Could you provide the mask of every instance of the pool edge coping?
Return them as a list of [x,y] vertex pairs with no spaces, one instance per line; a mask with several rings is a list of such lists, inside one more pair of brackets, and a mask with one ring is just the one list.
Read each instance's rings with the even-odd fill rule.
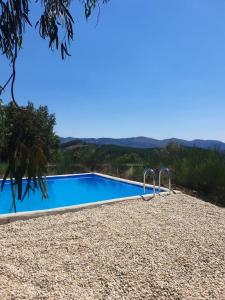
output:
[[[169,195],[170,193],[167,188],[162,188],[163,191],[155,195],[151,194],[139,195],[132,196],[99,201],[88,203],[62,207],[43,210],[38,210],[25,212],[11,213],[0,216],[0,225],[7,224],[16,221],[22,221],[30,219],[34,219],[45,216],[61,214],[78,211],[90,208],[95,208],[99,206],[121,202],[131,200],[136,200],[145,198],[145,196],[149,200],[158,196],[165,195]],[[122,178],[95,172],[91,172],[87,173],[68,174],[64,175],[54,175],[46,176],[46,178],[57,177],[67,177],[79,175],[85,175],[92,174],[103,177],[127,183],[136,185],[143,186],[143,183]],[[152,185],[146,184],[147,187],[153,187]]]

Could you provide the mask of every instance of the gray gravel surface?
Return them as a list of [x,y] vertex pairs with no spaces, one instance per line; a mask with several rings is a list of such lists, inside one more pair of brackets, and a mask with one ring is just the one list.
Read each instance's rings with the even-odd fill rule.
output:
[[141,200],[133,200],[67,214],[43,217],[24,221],[20,221],[0,226],[0,299],[140,299],[225,299],[225,210],[192,197],[181,194],[155,198],[148,202]]

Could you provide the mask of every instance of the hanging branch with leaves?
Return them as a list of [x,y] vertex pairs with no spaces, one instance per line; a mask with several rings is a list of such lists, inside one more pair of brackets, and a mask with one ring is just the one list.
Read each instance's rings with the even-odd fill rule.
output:
[[[16,76],[16,63],[18,55],[18,52],[21,48],[23,44],[23,37],[27,26],[33,27],[29,16],[32,5],[29,0],[10,0],[6,1],[0,0],[0,52],[11,62],[12,72],[6,83],[0,86],[0,96],[10,83],[11,87],[11,95],[13,103],[18,107],[19,106],[15,98],[14,88]],[[49,48],[60,50],[62,59],[65,59],[66,56],[70,56],[69,49],[70,42],[73,40],[74,34],[73,28],[74,22],[71,12],[71,0],[37,0],[43,8],[43,12],[34,27],[38,29],[41,38],[49,40]],[[87,20],[97,5],[106,3],[110,0],[85,0],[81,2],[84,7],[84,13]]]

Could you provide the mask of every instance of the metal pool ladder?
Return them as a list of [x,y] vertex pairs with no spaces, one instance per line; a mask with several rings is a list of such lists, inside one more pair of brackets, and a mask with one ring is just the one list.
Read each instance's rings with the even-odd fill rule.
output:
[[146,176],[149,174],[151,174],[153,178],[153,188],[154,196],[156,192],[155,191],[155,171],[153,169],[149,168],[144,171],[143,180],[144,193],[145,193],[146,185]]
[[160,192],[161,184],[161,176],[164,172],[165,173],[168,175],[168,185],[169,193],[171,193],[171,177],[170,173],[171,173],[169,168],[162,168],[159,173],[159,190]]

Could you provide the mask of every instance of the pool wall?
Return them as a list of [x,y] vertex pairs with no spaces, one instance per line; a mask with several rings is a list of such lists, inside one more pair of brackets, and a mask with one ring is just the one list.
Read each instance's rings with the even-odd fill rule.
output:
[[[130,197],[126,197],[120,198],[89,203],[85,204],[75,205],[57,208],[43,210],[39,210],[26,212],[11,213],[2,215],[0,215],[0,225],[9,223],[15,221],[21,220],[32,219],[44,216],[60,214],[77,211],[84,209],[93,208],[103,205],[108,205],[116,202],[120,202],[130,200],[144,199],[149,200],[155,196],[152,194],[146,194],[142,196],[139,195]],[[46,176],[46,178],[62,178],[69,177],[74,176],[72,177],[83,175],[95,175],[118,181],[140,186],[143,186],[143,183],[138,182],[125,179],[104,174],[92,172],[92,173],[69,174],[63,175]],[[162,192],[156,195],[168,195],[169,193],[168,189],[164,188],[161,188]],[[153,187],[152,185],[146,184],[146,187]],[[156,185],[156,189],[158,188]]]

